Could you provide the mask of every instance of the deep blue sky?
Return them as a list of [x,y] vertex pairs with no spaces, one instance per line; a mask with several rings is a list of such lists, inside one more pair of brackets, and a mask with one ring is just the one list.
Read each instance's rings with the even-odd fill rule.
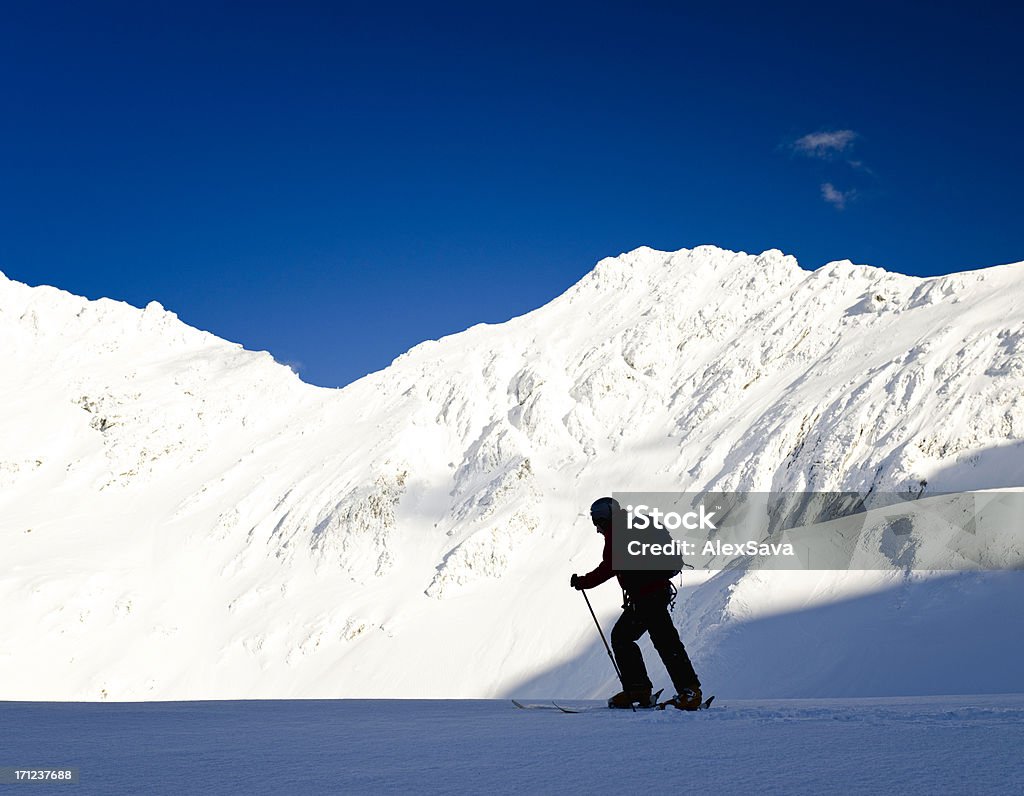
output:
[[[157,299],[189,323],[296,364],[308,382],[335,387],[384,366],[411,345],[483,322],[499,322],[546,303],[601,259],[643,244],[668,250],[708,243],[754,252],[779,247],[810,268],[842,257],[922,276],[1024,259],[1021,34],[1024,12],[982,2],[909,4],[590,2],[585,4],[214,2],[3,3],[0,30],[0,269],[14,279],[142,304]],[[830,133],[833,147],[812,147],[815,133]]]

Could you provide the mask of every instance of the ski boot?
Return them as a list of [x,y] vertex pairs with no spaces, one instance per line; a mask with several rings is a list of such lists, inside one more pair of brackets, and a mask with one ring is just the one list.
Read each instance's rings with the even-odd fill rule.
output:
[[653,706],[652,693],[650,688],[640,689],[625,690],[620,692],[608,699],[608,708],[631,709],[635,707],[645,708]]
[[674,697],[662,704],[666,707],[671,706],[681,710],[699,710],[702,706],[703,699],[701,690],[699,686],[695,686],[691,688],[684,689]]

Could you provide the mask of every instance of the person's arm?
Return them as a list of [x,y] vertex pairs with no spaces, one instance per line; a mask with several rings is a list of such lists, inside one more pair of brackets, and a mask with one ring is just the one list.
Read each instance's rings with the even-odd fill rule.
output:
[[605,536],[602,558],[601,563],[593,570],[585,575],[579,576],[576,580],[576,589],[589,589],[600,585],[612,578],[615,574],[612,567],[612,551],[611,534],[609,531]]

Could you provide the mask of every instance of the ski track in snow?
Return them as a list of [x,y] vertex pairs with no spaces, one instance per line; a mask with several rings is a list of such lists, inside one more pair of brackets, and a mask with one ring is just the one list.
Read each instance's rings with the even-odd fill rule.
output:
[[[0,702],[0,722],[20,731],[5,742],[6,761],[79,767],[81,784],[72,787],[76,793],[146,792],[150,794],[275,792],[328,793],[577,793],[676,790],[739,793],[817,794],[836,791],[854,794],[1019,793],[1024,773],[1024,695],[838,700],[735,701],[701,713],[601,711],[569,715],[554,711],[522,711],[505,701],[383,700],[44,705]],[[32,791],[63,793],[69,786],[33,786]]]
[[[777,250],[754,256],[703,247],[671,253],[642,248],[604,261],[563,295],[528,315],[417,345],[387,368],[338,391],[313,388],[270,358],[188,327],[155,302],[143,309],[0,279],[0,535],[5,557],[0,579],[0,698],[86,700],[396,696],[406,697],[603,696],[614,688],[607,661],[567,576],[594,567],[601,549],[584,511],[594,497],[617,490],[861,490],[909,493],[1024,486],[1024,266],[1010,265],[923,280],[839,261],[808,273]],[[1001,619],[1024,595],[1023,580],[976,575],[933,582],[903,560],[861,573],[770,573],[741,570],[691,575],[676,619],[706,683],[721,695],[845,695],[1024,689],[1012,663],[1024,652],[1024,635]],[[594,592],[595,609],[607,624],[617,613],[618,594],[609,586]],[[834,633],[826,650],[815,635],[853,620],[880,633]],[[953,667],[937,665],[964,635],[977,645]],[[1005,542],[1019,545],[1019,528],[1008,528]],[[789,616],[774,635],[771,616]]]

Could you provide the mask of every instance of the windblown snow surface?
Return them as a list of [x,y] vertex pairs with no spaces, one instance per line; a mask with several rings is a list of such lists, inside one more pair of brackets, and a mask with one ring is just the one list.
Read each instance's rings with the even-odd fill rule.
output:
[[[702,247],[670,253],[641,249],[607,260],[553,302],[527,315],[418,345],[386,368],[337,391],[311,387],[271,358],[188,327],[155,302],[143,309],[0,279],[0,606],[0,699],[111,701],[280,698],[374,698],[603,697],[615,688],[614,675],[580,595],[568,588],[568,575],[595,567],[602,548],[585,512],[593,498],[619,490],[865,490],[923,493],[1024,487],[1024,263],[923,280],[838,261],[810,273],[776,250],[755,256]],[[948,574],[920,571],[903,558],[870,572],[771,572],[744,567],[687,574],[675,618],[708,692],[724,698],[804,698],[1022,692],[1021,572]],[[591,593],[607,630],[620,598],[612,584]],[[649,650],[653,679],[669,685]],[[1005,529],[1010,545],[1020,539],[1021,525]]]
[[264,793],[269,794],[407,793],[534,794],[654,793],[861,794],[1019,793],[1024,767],[1020,751],[1024,738],[1024,696],[982,696],[966,697],[868,698],[849,700],[733,700],[723,708],[698,713],[602,710],[573,716],[545,710],[517,710],[507,701],[375,700],[72,704],[0,703],[3,727],[17,727],[2,750],[11,761],[78,767],[79,785],[27,786],[25,792],[96,794]]

